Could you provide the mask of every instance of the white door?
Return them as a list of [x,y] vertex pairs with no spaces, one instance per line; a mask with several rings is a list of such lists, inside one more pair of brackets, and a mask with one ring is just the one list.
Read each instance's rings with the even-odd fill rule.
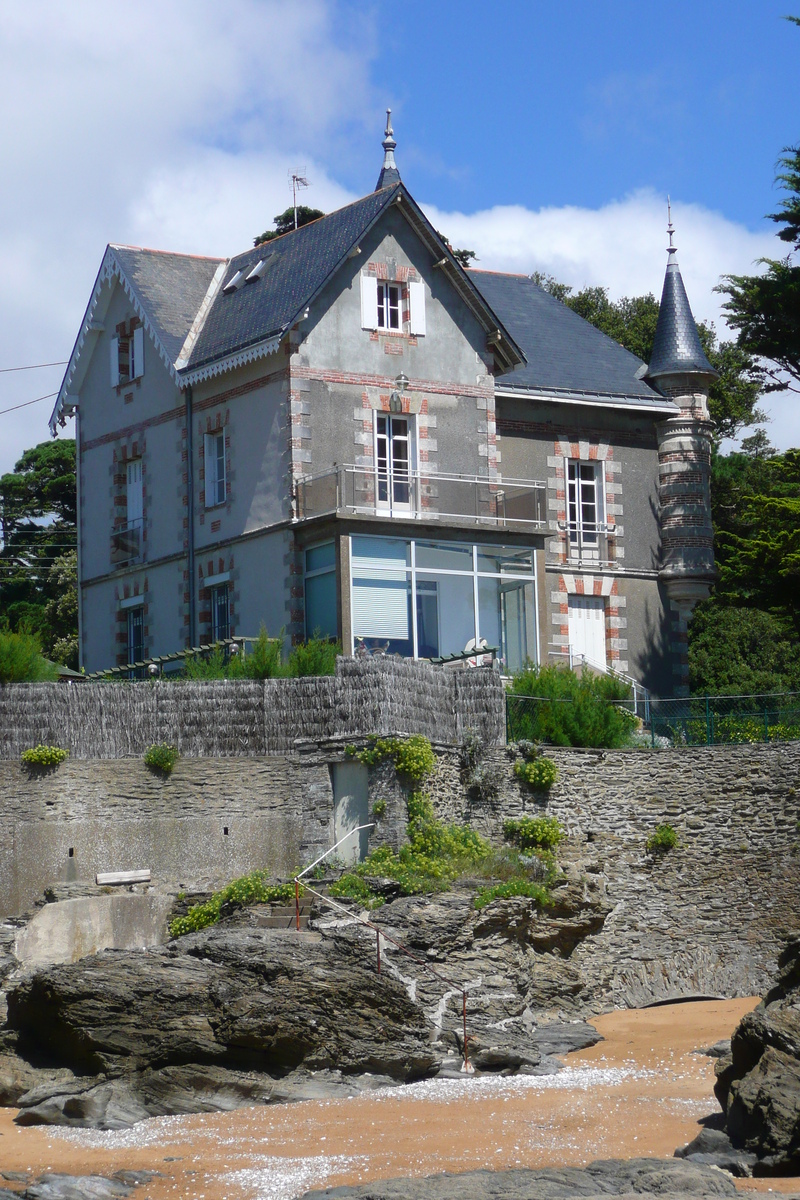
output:
[[412,491],[413,435],[410,418],[406,416],[399,417],[376,413],[376,442],[375,447],[377,470],[377,505],[389,511],[411,512],[413,496]]
[[570,646],[573,656],[582,656],[589,663],[602,669],[606,667],[605,603],[602,596],[570,595],[568,599],[569,606],[568,623]]

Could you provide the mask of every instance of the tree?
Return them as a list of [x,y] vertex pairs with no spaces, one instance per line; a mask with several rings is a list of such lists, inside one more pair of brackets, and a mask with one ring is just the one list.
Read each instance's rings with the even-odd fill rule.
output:
[[[756,404],[762,387],[756,359],[735,341],[719,342],[713,325],[698,322],[698,330],[705,353],[720,376],[710,387],[709,410],[715,441],[733,437],[742,429],[766,418]],[[585,288],[577,293],[551,276],[536,273],[531,277],[547,291],[645,362],[650,360],[660,306],[652,293],[636,297],[624,297],[617,301],[610,300],[607,288],[599,286]]]
[[448,238],[440,232],[438,235],[452,255],[465,270],[469,269],[471,262],[475,262],[479,261],[477,257],[476,252],[470,249],[464,249],[454,248]]
[[55,639],[77,635],[77,609],[73,628],[66,628],[66,617],[51,631],[47,610],[49,601],[58,601],[67,583],[60,573],[50,570],[76,546],[76,503],[75,444],[73,440],[64,439],[42,443],[24,452],[13,471],[0,477],[0,609],[6,626],[13,631],[25,630],[38,635],[47,653],[52,650]]
[[50,598],[45,607],[45,637],[48,650],[53,660],[73,669],[77,669],[79,661],[78,644],[78,584],[77,551],[70,551],[54,561],[49,572]]
[[[295,208],[291,205],[282,213],[273,218],[274,229],[265,231],[254,239],[254,246],[256,247],[282,235],[291,232],[295,229]],[[302,205],[297,205],[297,229],[325,215],[323,211]]]

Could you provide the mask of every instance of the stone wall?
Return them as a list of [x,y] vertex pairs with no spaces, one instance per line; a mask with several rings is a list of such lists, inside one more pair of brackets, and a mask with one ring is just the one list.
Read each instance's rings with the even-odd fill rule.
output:
[[249,757],[287,753],[300,740],[319,742],[338,737],[359,737],[396,732],[423,734],[433,740],[458,744],[470,728],[494,745],[505,740],[504,688],[498,672],[488,669],[462,670],[437,668],[425,663],[392,658],[359,660],[339,657],[335,676],[261,681],[177,682],[133,682],[78,684],[25,684],[0,686],[0,758],[17,759],[22,751],[41,742],[69,748],[72,758],[107,759],[140,756],[154,742],[170,742],[186,757]]
[[[513,776],[514,750],[489,750],[483,762],[500,790],[494,801],[464,790],[457,753],[440,755],[432,790],[438,812],[446,819],[469,820],[489,837],[501,838],[504,819],[545,813],[557,817],[570,835],[558,854],[562,860],[575,863],[582,874],[599,878],[612,911],[600,935],[586,940],[574,953],[573,962],[587,977],[599,981],[608,1003],[637,1005],[677,995],[702,994],[744,995],[761,993],[775,974],[777,954],[789,931],[800,927],[800,742],[766,745],[684,748],[653,752],[550,749],[546,752],[559,764],[559,778],[548,796],[533,792]],[[672,824],[681,838],[679,848],[655,860],[644,851],[647,838],[660,822]]]

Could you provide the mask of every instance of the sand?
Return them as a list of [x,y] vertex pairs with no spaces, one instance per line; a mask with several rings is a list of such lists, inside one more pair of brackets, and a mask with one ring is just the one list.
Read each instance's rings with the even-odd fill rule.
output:
[[[486,1076],[428,1082],[351,1099],[243,1109],[229,1114],[156,1118],[119,1133],[16,1127],[12,1122],[14,1110],[0,1108],[0,1169],[38,1176],[44,1169],[76,1174],[110,1174],[122,1168],[156,1170],[162,1175],[134,1192],[137,1200],[291,1200],[310,1188],[400,1176],[493,1167],[584,1165],[597,1157],[668,1156],[699,1133],[699,1119],[719,1110],[713,1095],[713,1060],[692,1052],[730,1035],[741,1016],[758,1002],[754,999],[691,1003],[602,1015],[593,1022],[606,1039],[593,1048],[567,1056],[567,1069],[556,1076],[539,1078]],[[800,1192],[800,1179],[738,1181],[742,1190]]]

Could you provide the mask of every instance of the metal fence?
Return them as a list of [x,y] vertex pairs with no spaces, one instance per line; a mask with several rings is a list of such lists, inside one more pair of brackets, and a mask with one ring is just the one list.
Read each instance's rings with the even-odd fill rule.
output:
[[[672,699],[648,698],[646,704],[631,697],[617,701],[593,699],[588,712],[585,701],[565,698],[539,698],[508,693],[506,697],[507,742],[548,740],[547,732],[555,723],[561,730],[580,729],[581,740],[571,744],[600,747],[627,745],[662,747],[737,744],[800,740],[800,693],[692,697]],[[559,720],[558,708],[581,705],[584,711],[566,709]],[[626,710],[627,723],[619,710]]]
[[776,741],[800,740],[800,693],[708,696],[650,701],[650,736],[652,745],[695,745],[740,744]]

